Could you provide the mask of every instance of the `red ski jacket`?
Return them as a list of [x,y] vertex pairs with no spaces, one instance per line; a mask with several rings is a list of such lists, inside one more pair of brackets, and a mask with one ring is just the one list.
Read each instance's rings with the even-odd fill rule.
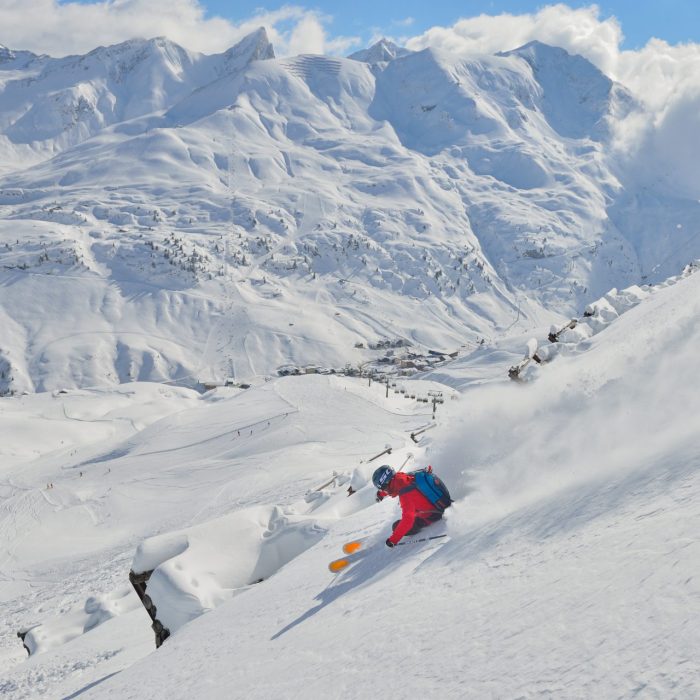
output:
[[388,485],[387,490],[381,490],[377,493],[382,496],[398,497],[402,511],[402,518],[389,539],[394,544],[398,543],[414,524],[416,517],[430,519],[434,517],[437,511],[436,507],[417,489],[412,489],[401,495],[400,491],[415,482],[415,477],[399,471]]

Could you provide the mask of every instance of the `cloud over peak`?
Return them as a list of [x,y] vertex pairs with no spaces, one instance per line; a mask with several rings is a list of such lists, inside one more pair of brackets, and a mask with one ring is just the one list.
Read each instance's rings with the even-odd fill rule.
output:
[[146,38],[165,36],[190,50],[208,54],[223,52],[260,26],[265,26],[278,55],[333,52],[341,51],[360,43],[356,37],[328,37],[327,24],[330,18],[298,5],[287,5],[272,11],[259,10],[240,22],[233,22],[220,17],[207,17],[203,6],[196,0],[112,0],[84,3],[49,0],[4,0],[0,4],[0,43],[12,49],[24,49],[57,57],[86,53],[98,46],[116,44],[135,37]]

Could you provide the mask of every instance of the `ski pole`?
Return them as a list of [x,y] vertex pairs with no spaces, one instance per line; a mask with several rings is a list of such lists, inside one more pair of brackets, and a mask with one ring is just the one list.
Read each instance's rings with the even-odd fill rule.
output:
[[406,458],[397,471],[397,472],[401,472],[408,462],[408,461],[414,457],[413,453],[408,453],[407,457]]

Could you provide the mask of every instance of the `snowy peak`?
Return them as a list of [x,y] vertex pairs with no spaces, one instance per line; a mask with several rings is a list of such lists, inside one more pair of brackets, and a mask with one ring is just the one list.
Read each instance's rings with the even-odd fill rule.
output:
[[39,58],[37,55],[29,51],[17,51],[10,49],[4,45],[0,45],[0,70],[4,70],[8,68],[13,69],[21,68],[35,59]]
[[251,63],[255,61],[270,60],[275,58],[274,48],[269,40],[265,27],[262,27],[248,35],[221,55],[213,56],[209,60],[216,62],[215,71],[217,76],[236,73],[242,70]]
[[[222,76],[238,72],[254,61],[275,57],[264,27],[247,36],[223,54],[208,56],[190,52],[165,37],[129,40],[115,45],[97,48],[85,55],[46,60],[35,66],[32,76],[13,75],[13,80],[0,87],[0,137],[3,133],[15,147],[19,145],[32,150],[46,150],[52,154],[83,142],[111,125],[169,109],[197,90],[215,81]],[[24,68],[30,62],[24,59],[18,67],[19,55],[4,48],[0,56],[0,68],[4,60],[13,71]]]
[[595,140],[604,140],[609,134],[609,118],[614,111],[620,117],[620,104],[625,105],[625,111],[632,109],[634,101],[624,88],[616,84],[583,56],[570,54],[564,49],[548,45],[538,41],[533,41],[514,50],[497,53],[501,57],[516,57],[525,61],[530,67],[534,77],[542,90],[541,109],[551,127],[563,136],[573,138],[591,137]]
[[587,59],[577,54],[571,54],[562,48],[548,45],[538,41],[532,41],[522,46],[507,52],[501,52],[496,55],[504,57],[517,56],[523,59],[530,65],[536,76],[551,79],[557,77],[561,79],[565,77],[571,77],[579,82],[596,83],[600,89],[609,92],[614,82],[604,74],[592,63]]
[[90,57],[97,58],[105,62],[120,60],[131,55],[141,58],[146,58],[150,56],[161,54],[170,55],[178,55],[187,52],[177,44],[164,37],[155,37],[150,39],[131,39],[114,45],[99,47],[86,54],[86,58]]
[[350,59],[371,64],[383,63],[387,63],[401,57],[414,53],[403,47],[397,45],[386,38],[383,38],[367,49],[356,52],[348,56]]
[[229,61],[243,62],[248,63],[252,61],[274,59],[275,57],[274,49],[269,39],[265,28],[261,27],[250,34],[224,53],[224,57]]
[[83,56],[71,56],[53,62],[46,70],[46,74],[62,72],[66,81],[78,80],[86,82],[105,77],[111,82],[119,84],[130,82],[135,75],[151,75],[150,82],[156,83],[163,79],[176,79],[195,62],[197,57],[163,36],[150,39],[134,39],[105,47],[99,47]]
[[[533,65],[550,60],[565,60],[573,57],[566,50],[560,47],[550,45],[537,40],[533,40],[521,46],[511,50],[497,53],[497,55],[502,56],[517,55],[525,58]],[[588,62],[585,58],[584,61]]]
[[523,127],[522,106],[531,107],[538,87],[527,68],[521,65],[512,69],[499,58],[485,57],[478,60],[461,59],[446,51],[430,48],[418,52],[412,52],[401,60],[389,63],[377,77],[377,95],[370,112],[377,120],[385,120],[391,124],[402,143],[411,149],[431,156],[451,146],[474,147],[481,138],[495,139],[501,144],[516,137]]
[[[612,286],[627,286],[656,271],[660,259],[669,273],[691,254],[698,204],[653,204],[658,214],[649,225],[635,208],[638,189],[630,186],[621,200],[618,155],[604,146],[617,86],[583,59],[537,42],[507,54],[464,57],[431,48],[380,64],[322,56],[264,60],[275,54],[262,28],[223,53],[211,56],[188,52],[166,39],[136,40],[68,59],[37,58],[29,68],[0,70],[0,168],[0,200],[12,221],[0,221],[0,268],[28,272],[26,286],[3,287],[7,309],[16,309],[11,391],[87,385],[134,378],[196,381],[201,366],[210,377],[270,375],[288,366],[353,367],[386,342],[402,341],[417,348],[446,349],[522,324],[553,323],[553,314],[568,316]],[[22,293],[37,309],[51,309],[55,273],[80,283],[76,270],[93,279],[106,300],[78,310],[84,296],[73,292],[65,305],[90,328],[106,325],[109,338],[87,363],[81,345],[47,355],[36,338],[48,337],[46,317],[26,314]],[[179,306],[180,290],[202,287],[215,312],[201,310],[198,301]],[[659,233],[671,224],[686,247],[674,252]],[[244,312],[259,301],[271,310],[263,323]],[[131,284],[157,290],[132,305]],[[133,327],[164,341],[154,348],[144,345]],[[372,49],[379,58],[395,54],[397,49],[382,41]],[[229,346],[229,336],[237,340],[229,361],[211,348]],[[335,329],[332,342],[320,330],[327,319]],[[369,304],[385,310],[378,319],[365,314]],[[255,363],[249,347],[266,348]],[[105,321],[102,306],[119,309]],[[230,304],[231,289],[245,290]],[[70,258],[60,240],[71,239]],[[170,350],[169,337],[178,338],[177,350]],[[176,320],[163,321],[163,307]]]
[[41,70],[29,80],[17,79],[7,83],[0,92],[0,124],[6,125],[3,132],[13,144],[46,149],[54,153],[86,140],[112,124],[164,109],[196,88],[196,71],[192,70],[198,58],[164,37],[147,40],[138,39],[107,47],[100,47],[83,56],[71,56],[60,59],[47,59],[41,66]]

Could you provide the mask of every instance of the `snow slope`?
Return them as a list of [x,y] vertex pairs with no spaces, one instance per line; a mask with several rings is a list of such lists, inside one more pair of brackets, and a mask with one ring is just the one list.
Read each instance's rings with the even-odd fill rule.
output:
[[367,346],[400,339],[417,351],[470,349],[483,337],[494,341],[571,316],[610,288],[663,280],[698,255],[698,201],[638,172],[616,146],[616,131],[640,110],[633,96],[582,58],[537,42],[501,55],[459,59],[438,50],[404,52],[383,42],[350,60],[308,55],[277,60],[262,29],[220,56],[193,55],[165,39],[130,42],[63,59],[6,51],[0,64],[0,147],[5,165],[0,180],[0,316],[9,331],[0,348],[1,392],[41,391],[142,380],[173,381],[185,386],[231,377],[244,382],[273,375],[284,365],[356,366],[378,358]]
[[[479,351],[481,375],[460,382],[459,366],[472,373],[475,365],[456,360],[452,382],[462,388],[456,401],[447,385],[408,380],[395,393],[365,379],[311,376],[276,379],[249,390],[221,389],[201,397],[189,391],[136,384],[119,389],[2,399],[3,420],[42,427],[32,455],[20,433],[3,445],[2,602],[4,624],[2,690],[10,698],[32,695],[136,698],[144,695],[179,697],[366,697],[377,692],[377,682],[395,697],[694,697],[700,690],[700,678],[693,660],[700,641],[694,620],[700,608],[700,562],[696,529],[700,476],[697,442],[700,388],[695,367],[699,337],[700,275],[690,274],[651,290],[570,353],[560,353],[527,384],[508,382],[504,371],[517,355],[507,339],[500,352]],[[387,550],[382,544],[397,509],[393,502],[374,503],[368,476],[384,459],[396,467],[433,464],[457,499],[445,522],[449,539]],[[173,586],[159,597],[191,617],[155,652],[147,615],[120,596],[129,567],[148,568],[166,559]],[[360,535],[378,544],[336,579],[325,568],[344,542]],[[437,409],[437,426],[412,442],[408,433],[431,422],[430,408],[409,398],[441,389],[448,400]],[[33,624],[44,647],[26,661],[12,631]],[[309,528],[301,546],[274,547],[302,523]],[[269,555],[260,584],[253,569],[235,578],[267,550]],[[193,620],[191,604],[197,596],[206,603]],[[101,624],[90,628],[89,616],[100,610]],[[390,443],[393,453],[368,462]],[[346,496],[349,482],[359,493]]]

